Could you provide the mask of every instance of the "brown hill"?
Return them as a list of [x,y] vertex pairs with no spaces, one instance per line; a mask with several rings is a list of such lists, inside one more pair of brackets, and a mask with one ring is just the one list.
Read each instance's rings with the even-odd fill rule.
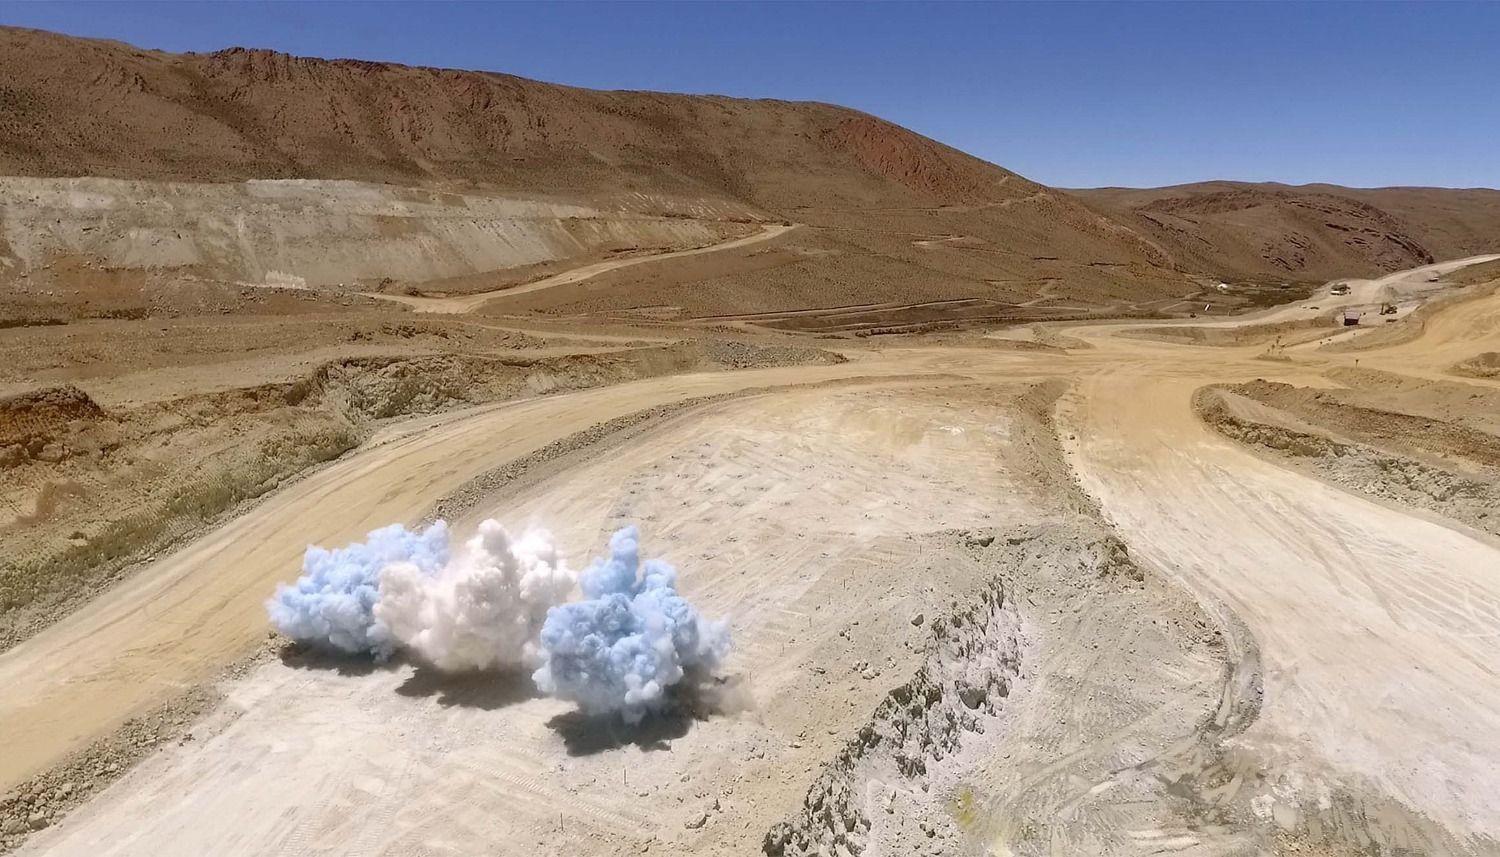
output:
[[[807,225],[782,243],[772,272],[764,262],[713,270],[714,294],[735,296],[728,305],[705,304],[687,283],[680,294],[663,295],[633,287],[584,302],[591,310],[665,304],[691,316],[749,309],[777,310],[859,303],[982,298],[1003,307],[1039,298],[1084,312],[1176,298],[1193,287],[1163,248],[1074,196],[1051,189],[878,118],[828,104],[578,89],[498,74],[295,57],[256,49],[177,55],[29,30],[0,28],[0,175],[230,183],[250,179],[341,179],[584,204],[598,210],[671,217],[787,219]],[[223,223],[229,215],[199,207],[148,224],[152,235],[205,222]],[[127,201],[151,188],[90,188]],[[248,265],[216,259],[214,268],[244,279]],[[70,225],[65,215],[60,226],[71,235],[123,223]],[[37,223],[57,227],[55,205],[35,212]],[[577,288],[548,298],[566,303]],[[73,240],[74,254],[93,252]]]
[[776,209],[812,204],[971,203],[1016,197],[1036,188],[1009,172],[870,116],[830,105],[651,93],[594,91],[533,81],[507,75],[346,60],[325,60],[237,48],[206,54],[177,55],[29,30],[0,29],[0,174],[217,181],[276,178],[340,178],[408,184],[442,183],[558,194],[602,194],[641,191],[738,199]]
[[1223,276],[1278,276],[1324,279],[1389,271],[1446,259],[1496,251],[1500,246],[1500,191],[1486,189],[1392,188],[1358,189],[1323,184],[1296,186],[1221,181],[1150,189],[1109,188],[1075,191],[1083,198],[1110,211],[1173,250],[1174,256],[1195,270],[1219,270]]
[[[1216,184],[1155,190],[1058,191],[867,114],[827,104],[573,88],[500,74],[309,58],[237,48],[206,54],[172,54],[30,30],[0,27],[0,177],[107,177],[125,184],[0,184],[10,235],[26,237],[0,284],[20,283],[34,295],[75,294],[66,271],[148,270],[150,276],[110,277],[117,312],[134,311],[145,293],[162,294],[162,272],[233,282],[365,282],[390,259],[403,262],[394,285],[441,281],[479,290],[522,279],[619,252],[641,253],[743,234],[745,220],[792,220],[806,226],[754,251],[698,258],[553,292],[513,306],[562,312],[646,311],[665,319],[870,304],[966,305],[983,318],[1169,312],[1202,305],[1199,288],[1211,277],[1304,281],[1393,269],[1482,248],[1499,220],[1493,192],[1378,191]],[[418,199],[339,185],[225,192],[224,185],[254,179],[350,180],[422,190]],[[519,222],[525,239],[481,245]],[[517,199],[546,204],[545,212],[513,215]],[[208,183],[221,189],[161,186],[162,181]],[[1210,292],[1219,312],[1236,305]]]

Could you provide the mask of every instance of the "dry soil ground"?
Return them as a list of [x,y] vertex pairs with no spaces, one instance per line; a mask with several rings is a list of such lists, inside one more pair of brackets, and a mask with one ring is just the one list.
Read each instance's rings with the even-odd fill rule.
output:
[[[1500,192],[1225,184],[1073,193],[1045,187],[875,117],[827,104],[577,89],[506,76],[235,49],[185,55],[0,27],[0,778],[0,849],[66,854],[774,853],[779,854],[1500,854],[1500,713],[1496,422],[1500,270],[1479,258],[1390,272],[1494,250]],[[621,522],[636,521],[704,609],[730,618],[739,643],[722,675],[640,730],[578,717],[513,675],[440,676],[419,665],[333,662],[269,636],[262,602],[311,543],[343,544],[379,525],[442,515],[463,532],[487,515],[550,526],[577,565]],[[1318,283],[1353,274],[1345,297]]]
[[[1492,442],[1494,425],[1479,418],[1496,382],[1448,371],[1500,346],[1500,296],[1481,290],[1375,333],[1288,345],[1164,336],[1137,322],[1064,325],[1011,336],[837,342],[844,363],[804,351],[698,364],[492,398],[459,396],[425,416],[374,422],[352,452],[262,496],[0,655],[6,842],[44,853],[401,854],[688,851],[698,852],[1047,853],[1495,853],[1500,832],[1494,747],[1500,745],[1500,680],[1493,673],[1500,611],[1500,541],[1450,509],[1340,488],[1336,478],[1227,438],[1193,411],[1201,387],[1254,382],[1351,390],[1327,409],[1378,408],[1451,427],[1448,437]],[[411,664],[371,670],[287,651],[214,681],[265,644],[264,596],[293,573],[305,544],[345,542],[391,520],[414,522],[442,508],[465,527],[481,516],[547,523],[579,562],[618,523],[638,520],[651,546],[683,568],[685,590],[709,612],[730,616],[738,642],[722,684],[642,731],[582,720],[507,677],[442,678]],[[1275,326],[1426,285],[1464,259],[1201,329]],[[1232,388],[1241,400],[1380,448],[1368,424],[1309,409],[1307,396],[1250,396],[1264,385]],[[224,696],[183,706],[151,721],[163,702],[207,685]],[[89,382],[127,402],[139,377]],[[1390,450],[1390,454],[1450,456],[1455,448]],[[130,754],[110,756],[121,735],[140,736]],[[530,327],[532,341],[569,333]],[[1265,411],[1227,409],[1240,422]]]

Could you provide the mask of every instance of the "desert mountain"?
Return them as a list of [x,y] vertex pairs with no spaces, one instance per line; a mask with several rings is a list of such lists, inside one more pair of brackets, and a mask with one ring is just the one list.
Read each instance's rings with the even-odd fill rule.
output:
[[189,181],[318,178],[588,195],[639,191],[733,199],[780,211],[810,205],[982,203],[1025,196],[1039,187],[999,168],[865,114],[824,104],[579,89],[497,74],[346,60],[325,60],[236,48],[208,54],[177,55],[29,30],[0,30],[0,73],[5,77],[0,125],[0,174]]
[[1483,248],[1500,220],[1500,193],[1430,190],[1359,191],[1218,184],[1146,191],[1053,189],[868,114],[828,104],[573,88],[492,73],[301,57],[239,47],[207,54],[174,54],[12,27],[0,31],[0,177],[10,245],[0,283],[33,294],[88,294],[67,272],[107,271],[116,293],[162,294],[185,277],[230,283],[332,285],[457,291],[490,289],[597,259],[707,244],[752,233],[759,223],[788,220],[804,227],[754,247],[641,268],[505,304],[549,312],[648,311],[661,318],[697,318],[874,306],[850,328],[877,326],[889,307],[905,318],[1025,319],[1084,314],[1170,313],[1200,306],[1206,285],[1223,277],[1274,284],[1384,271]]
[[1077,192],[1080,196],[1119,215],[1139,231],[1174,249],[1174,256],[1193,269],[1222,271],[1225,276],[1281,275],[1325,279],[1413,267],[1434,261],[1488,252],[1500,247],[1500,191],[1485,189],[1454,189],[1403,187],[1359,189],[1322,184],[1296,186],[1218,181],[1150,189],[1104,188]]

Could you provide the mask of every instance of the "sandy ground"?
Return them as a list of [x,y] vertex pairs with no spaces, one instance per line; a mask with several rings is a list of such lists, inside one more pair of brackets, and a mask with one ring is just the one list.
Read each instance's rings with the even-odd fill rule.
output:
[[[160,695],[208,677],[216,664],[227,663],[265,634],[262,600],[311,542],[348,542],[393,519],[412,519],[475,476],[537,450],[556,438],[587,429],[606,415],[632,412],[685,399],[780,383],[804,383],[852,377],[909,374],[910,366],[888,362],[848,364],[810,372],[764,371],[678,376],[663,384],[619,385],[588,395],[542,399],[517,407],[482,408],[464,418],[374,443],[372,454],[350,457],[149,569],[0,658],[0,681],[15,682],[0,704],[15,751],[4,756],[0,782],[8,787],[109,728]],[[90,652],[62,668],[39,666],[56,651],[81,648]],[[165,622],[163,611],[182,612]]]
[[1068,421],[1080,436],[1076,453],[1086,488],[1097,495],[1131,546],[1199,591],[1227,604],[1256,631],[1266,661],[1266,705],[1261,718],[1242,739],[1266,768],[1286,770],[1288,779],[1319,789],[1353,773],[1463,832],[1493,832],[1498,821],[1487,795],[1497,784],[1491,749],[1500,737],[1500,720],[1493,707],[1493,629],[1500,598],[1495,546],[1407,514],[1356,498],[1262,462],[1201,426],[1184,405],[1198,381],[1155,378],[1149,388],[1103,373],[1089,381]]
[[[928,580],[905,572],[924,563],[923,544],[911,536],[962,524],[983,525],[1028,514],[1013,476],[994,466],[1011,436],[1002,389],[973,409],[936,391],[897,387],[874,391],[831,389],[738,400],[701,419],[684,420],[485,512],[512,521],[560,522],[560,543],[595,547],[622,521],[640,521],[652,549],[681,566],[687,591],[707,613],[731,617],[737,645],[729,671],[740,684],[734,713],[695,724],[666,724],[662,735],[617,748],[570,722],[566,703],[532,697],[524,677],[508,683],[483,676],[468,692],[405,666],[362,675],[273,663],[232,688],[223,718],[210,734],[138,770],[129,812],[171,803],[121,839],[110,810],[50,849],[56,854],[104,849],[110,853],[461,853],[478,837],[511,845],[505,853],[545,850],[631,851],[654,838],[669,847],[718,847],[732,854],[751,820],[788,813],[802,792],[788,787],[827,757],[839,738],[861,720],[890,680],[865,681],[847,662],[869,646],[881,676],[908,674],[924,631],[907,621],[914,612],[934,611],[964,588],[964,575]],[[715,824],[699,832],[685,826],[708,810]],[[224,840],[222,829],[234,829],[241,847]],[[220,820],[210,829],[199,822],[206,814]]]
[[[693,416],[489,508],[509,517],[537,514],[572,544],[594,544],[617,520],[640,519],[674,560],[699,563],[686,586],[710,608],[733,616],[741,647],[734,668],[764,707],[703,722],[672,738],[660,762],[644,747],[569,756],[562,709],[544,700],[503,698],[493,687],[437,692],[406,668],[350,675],[274,662],[237,683],[196,741],[161,753],[29,845],[39,853],[256,853],[276,842],[283,853],[457,853],[480,837],[513,850],[637,851],[654,838],[678,850],[752,851],[767,823],[785,815],[837,738],[860,724],[880,693],[859,682],[824,690],[814,677],[843,617],[875,625],[870,661],[899,676],[916,664],[906,611],[983,574],[913,575],[914,549],[946,530],[1048,518],[1048,505],[1023,491],[1016,477],[1034,451],[1007,445],[1009,416],[970,386],[1061,378],[1071,385],[1058,410],[1067,460],[1082,486],[1143,566],[1192,592],[1229,642],[1223,658],[1253,666],[1259,704],[1245,731],[1225,735],[1216,766],[1228,775],[1217,806],[1240,806],[1229,833],[1265,825],[1286,839],[1236,838],[1203,819],[1184,831],[1157,822],[1096,849],[1117,852],[1261,853],[1268,843],[1486,854],[1500,835],[1493,748],[1500,745],[1500,683],[1495,674],[1500,548],[1462,528],[1347,493],[1257,457],[1196,421],[1191,396],[1201,385],[1264,378],[1314,386],[1352,362],[1421,374],[1500,347],[1500,296],[1445,307],[1425,320],[1420,337],[1380,350],[1288,349],[1287,360],[1262,361],[1263,347],[1200,347],[1139,339],[1127,323],[1064,327],[1056,339],[1089,347],[1014,350],[951,345],[853,350],[848,364],[677,376],[427,419],[382,438],[152,568],[0,658],[0,727],[14,749],[0,761],[0,784],[10,786],[95,739],[163,694],[204,679],[265,636],[260,602],[308,542],[343,542],[390,520],[411,520],[473,476],[620,413],[708,394],[839,381],[857,386],[757,394]],[[1221,680],[1202,652],[1164,704],[1205,716]],[[1119,761],[1083,776],[1083,794],[1109,793],[1133,767]],[[1071,755],[1053,744],[1029,745],[1018,763],[1046,770]],[[1007,839],[1011,853],[1040,853],[1057,840],[1036,829]],[[1035,655],[1062,673],[1084,656],[1056,641]],[[855,580],[857,606],[830,614],[832,581]],[[989,757],[973,781],[992,789],[1015,771]],[[1055,706],[1033,709],[1035,685],[1013,702],[1039,720]],[[981,824],[967,835],[997,842],[1004,829]],[[1093,693],[1087,686],[1060,694],[1064,705]],[[238,821],[205,827],[201,818],[227,814]],[[1243,320],[1262,324],[1301,306]]]

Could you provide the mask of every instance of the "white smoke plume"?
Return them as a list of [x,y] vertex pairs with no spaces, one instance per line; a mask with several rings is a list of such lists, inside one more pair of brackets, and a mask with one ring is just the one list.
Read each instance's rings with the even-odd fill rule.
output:
[[271,621],[281,633],[298,642],[351,654],[370,654],[380,661],[391,657],[396,643],[374,614],[382,570],[394,563],[401,563],[421,573],[430,573],[448,562],[448,533],[446,524],[440,520],[418,533],[396,524],[369,532],[367,539],[333,551],[310,545],[305,552],[301,576],[294,585],[281,585],[266,605]]
[[450,556],[448,525],[440,520],[418,533],[396,524],[368,533],[367,541],[332,550],[310,545],[304,557],[302,576],[292,586],[282,585],[266,605],[272,622],[281,633],[303,644],[386,660],[401,646],[442,670],[533,667],[540,662],[535,641],[549,608],[563,601],[573,589],[574,576],[561,562],[549,534],[533,530],[514,540],[495,520],[485,520],[457,556]]
[[444,671],[535,667],[540,661],[536,640],[549,608],[562,602],[571,592],[576,578],[562,563],[549,533],[535,529],[514,540],[496,520],[482,521],[477,532],[447,564],[433,572],[413,562],[399,562],[384,568],[373,613],[375,620],[414,655]]
[[618,530],[610,540],[610,557],[596,560],[579,577],[584,600],[557,606],[548,613],[540,635],[542,662],[532,677],[543,692],[576,702],[588,714],[620,713],[625,721],[632,724],[665,705],[667,689],[682,681],[688,669],[712,670],[727,654],[730,644],[726,622],[706,621],[675,589],[676,570],[661,560],[649,560],[641,567],[638,530],[633,526]]
[[533,678],[542,692],[573,701],[589,714],[617,713],[632,724],[667,704],[667,691],[696,669],[706,674],[725,657],[730,646],[726,623],[705,620],[675,589],[676,571],[660,559],[641,562],[637,528],[628,526],[612,535],[609,558],[595,560],[578,579],[584,600],[563,604],[576,583],[546,531],[533,530],[513,539],[497,521],[487,520],[461,549],[450,556],[447,525],[440,521],[417,533],[396,524],[370,533],[366,541],[335,550],[309,546],[297,583],[281,586],[266,605],[272,621],[281,632],[299,642],[386,660],[400,647],[443,671],[534,668]]

